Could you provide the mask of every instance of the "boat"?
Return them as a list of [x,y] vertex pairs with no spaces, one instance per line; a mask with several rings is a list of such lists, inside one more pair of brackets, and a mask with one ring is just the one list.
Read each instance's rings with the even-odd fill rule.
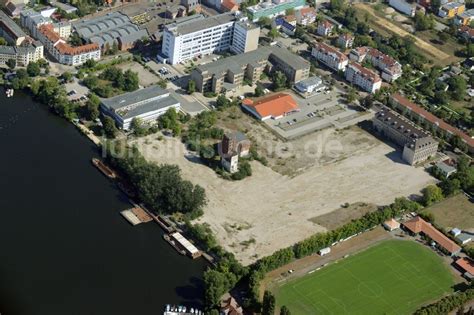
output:
[[183,255],[187,255],[186,254],[185,250],[181,249],[176,243],[175,241],[171,239],[171,238],[168,234],[164,234],[163,237],[167,242],[181,254]]
[[13,96],[14,92],[14,90],[12,89],[7,89],[5,93],[6,93],[6,95],[8,98]]
[[92,161],[93,165],[97,167],[101,172],[109,178],[113,179],[117,178],[117,175],[115,171],[114,171],[110,168],[104,163],[100,160],[96,158],[93,158]]

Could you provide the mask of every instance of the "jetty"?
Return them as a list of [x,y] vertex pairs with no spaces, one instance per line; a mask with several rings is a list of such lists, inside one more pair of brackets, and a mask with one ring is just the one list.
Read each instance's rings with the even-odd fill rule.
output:
[[120,212],[123,217],[134,226],[142,223],[146,223],[151,221],[153,220],[142,208],[138,207],[133,207],[135,208],[128,209]]
[[201,256],[202,254],[194,245],[179,232],[175,232],[168,235],[164,235],[164,239],[171,245],[180,253],[184,255],[187,255],[194,259],[195,259]]

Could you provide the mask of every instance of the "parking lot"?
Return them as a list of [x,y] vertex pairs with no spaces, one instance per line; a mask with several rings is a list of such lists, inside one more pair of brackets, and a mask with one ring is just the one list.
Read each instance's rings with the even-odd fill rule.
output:
[[87,94],[89,93],[89,89],[86,87],[80,84],[76,78],[74,78],[72,82],[68,83],[65,84],[65,88],[67,97],[68,100],[76,102],[79,101],[85,101],[87,98]]
[[273,130],[285,139],[290,139],[304,135],[312,132],[330,127],[343,128],[358,123],[359,121],[371,118],[372,113],[360,112],[346,105],[344,101],[342,91],[335,89],[331,91],[323,92],[308,98],[304,99],[292,92],[289,92],[298,103],[300,111],[292,113],[278,120],[267,120],[265,123]]

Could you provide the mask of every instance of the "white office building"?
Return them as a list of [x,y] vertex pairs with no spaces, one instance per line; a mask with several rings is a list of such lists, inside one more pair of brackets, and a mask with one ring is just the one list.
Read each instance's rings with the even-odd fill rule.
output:
[[176,22],[165,27],[163,34],[163,39],[162,54],[167,58],[169,63],[176,64],[193,58],[231,49],[238,53],[242,53],[256,49],[258,44],[259,28],[248,23],[241,17],[240,13],[229,13],[203,18],[188,20],[178,23]]
[[156,86],[153,86],[107,99],[102,100],[100,107],[100,111],[104,114],[109,116],[114,119],[119,128],[128,130],[133,119],[135,118],[139,118],[146,123],[151,123],[155,122],[157,118],[165,113],[171,108],[175,108],[176,112],[180,110],[180,102],[170,95],[168,91]]

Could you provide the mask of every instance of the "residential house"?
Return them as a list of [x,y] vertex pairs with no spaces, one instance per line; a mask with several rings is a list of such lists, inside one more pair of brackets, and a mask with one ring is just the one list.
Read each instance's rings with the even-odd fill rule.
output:
[[354,36],[351,34],[347,33],[343,33],[341,34],[340,34],[337,40],[337,45],[343,49],[347,49],[352,47],[354,42]]
[[445,4],[444,4],[439,8],[438,15],[439,16],[443,18],[453,18],[457,15],[458,15],[462,14],[465,10],[465,4],[460,2],[449,2]]
[[324,20],[318,24],[317,30],[317,34],[320,36],[326,37],[330,35],[331,35],[332,32],[334,28],[334,25],[330,22],[328,20]]
[[296,11],[295,14],[297,22],[297,24],[301,25],[306,26],[315,22],[316,20],[316,11],[314,8],[310,7],[306,7]]

